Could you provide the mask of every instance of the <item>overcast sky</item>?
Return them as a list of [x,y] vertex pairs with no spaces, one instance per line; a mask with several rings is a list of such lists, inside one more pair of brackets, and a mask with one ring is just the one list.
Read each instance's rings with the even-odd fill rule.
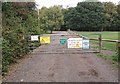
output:
[[[63,7],[67,7],[67,5],[70,7],[75,7],[79,1],[80,2],[84,0],[35,0],[37,4],[38,6],[39,4],[38,8],[40,8],[44,6],[48,7],[56,5],[63,5]],[[120,0],[100,0],[98,1],[105,2],[109,2],[110,1],[116,4],[120,1]]]

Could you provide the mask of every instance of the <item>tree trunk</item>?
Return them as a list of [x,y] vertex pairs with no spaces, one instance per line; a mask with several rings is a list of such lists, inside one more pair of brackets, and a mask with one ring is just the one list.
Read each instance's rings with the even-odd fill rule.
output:
[[101,28],[101,32],[104,31],[104,28]]

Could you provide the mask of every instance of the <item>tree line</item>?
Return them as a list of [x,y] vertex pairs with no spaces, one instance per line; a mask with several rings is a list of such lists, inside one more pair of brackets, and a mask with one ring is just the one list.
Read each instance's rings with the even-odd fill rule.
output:
[[66,24],[62,25],[61,30],[66,30],[68,29],[80,31],[116,31],[120,30],[120,17],[119,12],[120,10],[119,5],[117,5],[111,2],[90,2],[82,1],[84,2],[79,2],[76,7],[72,7],[65,9],[63,9],[64,21],[64,23]]

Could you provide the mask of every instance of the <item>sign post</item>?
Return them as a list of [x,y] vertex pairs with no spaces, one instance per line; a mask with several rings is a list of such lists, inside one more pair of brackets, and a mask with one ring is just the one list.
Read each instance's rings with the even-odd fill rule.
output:
[[102,36],[103,35],[99,34],[99,51],[101,54],[102,44]]
[[119,55],[118,59],[119,65],[120,63],[120,41],[118,41],[118,47],[117,45],[118,49],[118,57]]

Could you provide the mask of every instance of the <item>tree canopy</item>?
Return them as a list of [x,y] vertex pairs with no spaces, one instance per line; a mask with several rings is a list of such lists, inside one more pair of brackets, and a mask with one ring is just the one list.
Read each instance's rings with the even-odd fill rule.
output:
[[50,30],[60,30],[61,25],[65,24],[64,23],[63,15],[62,11],[62,7],[60,6],[55,6],[48,8],[44,7],[39,10],[39,16],[40,22],[38,22],[44,24],[42,25],[41,26],[45,25],[44,26],[44,29],[45,31]]
[[64,18],[64,22],[65,24],[61,27],[66,27],[64,28],[60,28],[63,29],[69,29],[69,28],[73,30],[91,31],[105,31],[103,30],[107,31],[112,30],[110,31],[116,30],[117,32],[118,28],[118,24],[119,22],[118,17],[119,17],[117,9],[118,9],[118,6],[114,4],[111,2],[102,2],[104,3],[94,0],[96,1],[89,1],[89,2],[86,0],[87,1],[79,2],[76,7],[72,7],[67,9],[63,9]]

